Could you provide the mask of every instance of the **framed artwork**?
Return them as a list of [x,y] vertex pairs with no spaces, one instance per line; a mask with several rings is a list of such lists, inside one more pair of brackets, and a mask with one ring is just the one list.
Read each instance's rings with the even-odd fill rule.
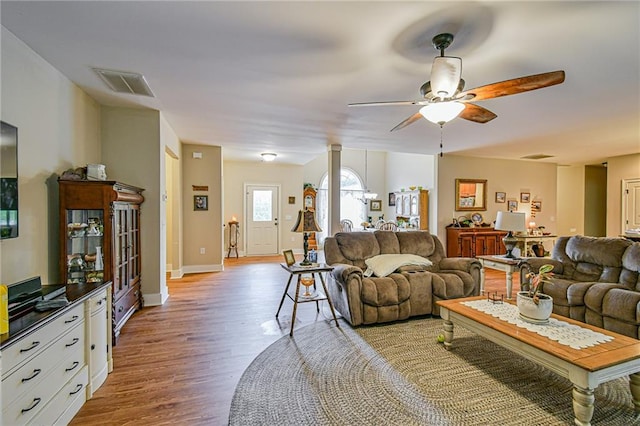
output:
[[498,203],[505,203],[506,201],[506,192],[496,192],[495,195],[495,202]]
[[396,204],[396,194],[394,193],[389,193],[389,197],[388,204],[390,206],[395,206]]
[[509,199],[511,200],[507,200],[507,210],[511,212],[516,211],[517,211],[518,207],[518,201],[514,199]]
[[530,193],[522,192],[520,194],[520,202],[523,203],[529,203],[530,201]]
[[208,196],[206,195],[195,195],[194,198],[194,211],[201,211],[208,210]]
[[285,261],[287,265],[288,266],[292,266],[295,262],[295,258],[292,250],[284,250],[283,253]]
[[541,212],[541,204],[542,202],[538,200],[531,202],[531,212]]
[[382,201],[380,200],[371,200],[370,205],[370,210],[373,211],[381,211],[382,209]]
[[295,204],[295,196],[289,196],[288,199],[288,203],[291,204]]

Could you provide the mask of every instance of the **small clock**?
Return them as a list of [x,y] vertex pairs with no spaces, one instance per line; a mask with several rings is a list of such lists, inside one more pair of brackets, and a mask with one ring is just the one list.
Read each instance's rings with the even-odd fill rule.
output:
[[311,195],[307,195],[304,199],[304,207],[308,209],[312,209],[313,207],[313,198]]

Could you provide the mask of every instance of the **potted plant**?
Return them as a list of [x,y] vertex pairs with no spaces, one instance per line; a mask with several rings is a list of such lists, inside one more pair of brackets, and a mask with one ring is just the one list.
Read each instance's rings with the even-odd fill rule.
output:
[[549,283],[553,274],[553,265],[545,264],[539,268],[538,274],[531,272],[526,276],[529,278],[529,284],[523,286],[523,290],[517,293],[517,306],[519,310],[521,319],[534,323],[547,323],[553,309],[553,300],[550,296],[540,292],[540,288],[543,283]]

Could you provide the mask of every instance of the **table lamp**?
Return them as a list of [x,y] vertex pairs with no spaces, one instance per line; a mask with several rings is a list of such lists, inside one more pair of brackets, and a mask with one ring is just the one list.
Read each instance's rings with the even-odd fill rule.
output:
[[508,231],[506,236],[502,239],[507,251],[506,258],[515,259],[515,257],[512,253],[518,240],[514,237],[513,232],[523,232],[527,231],[525,219],[525,213],[517,212],[508,212],[498,211],[494,229]]
[[307,266],[313,264],[308,259],[308,232],[322,232],[315,218],[315,211],[306,209],[299,211],[296,223],[295,224],[291,231],[294,232],[303,233],[304,245],[304,258],[300,265],[303,266]]

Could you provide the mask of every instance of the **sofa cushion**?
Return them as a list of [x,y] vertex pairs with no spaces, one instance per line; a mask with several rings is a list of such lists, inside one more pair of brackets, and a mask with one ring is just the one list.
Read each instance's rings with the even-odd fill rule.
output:
[[365,264],[367,265],[367,269],[363,275],[367,277],[374,275],[378,277],[384,277],[395,271],[402,266],[409,265],[421,267],[427,267],[432,265],[431,261],[423,257],[411,254],[383,254],[372,257],[365,260]]
[[380,250],[380,254],[400,254],[400,247],[398,239],[395,232],[381,231],[375,231],[374,235],[378,243]]
[[436,244],[432,235],[424,231],[415,231],[411,232],[400,232],[396,233],[397,239],[399,243],[399,253],[409,253],[418,255],[426,258],[430,257],[436,253]]
[[408,300],[410,296],[410,289],[408,280],[402,274],[392,274],[387,277],[365,278],[362,281],[362,290],[361,297],[363,303],[372,306],[385,306],[398,305]]
[[377,240],[373,233],[365,232],[347,232],[345,233],[337,233],[334,237],[343,256],[355,265],[365,269],[365,265],[364,260],[370,257],[375,256],[380,254],[380,248]]
[[640,244],[635,243],[631,245],[625,252],[622,259],[622,264],[623,268],[620,276],[619,283],[630,289],[637,291],[640,291]]
[[569,278],[580,281],[610,282],[614,283],[618,282],[622,268],[622,258],[625,251],[632,242],[619,238],[588,237],[586,236],[573,236],[568,239],[565,250],[568,257],[575,264],[573,273]]

